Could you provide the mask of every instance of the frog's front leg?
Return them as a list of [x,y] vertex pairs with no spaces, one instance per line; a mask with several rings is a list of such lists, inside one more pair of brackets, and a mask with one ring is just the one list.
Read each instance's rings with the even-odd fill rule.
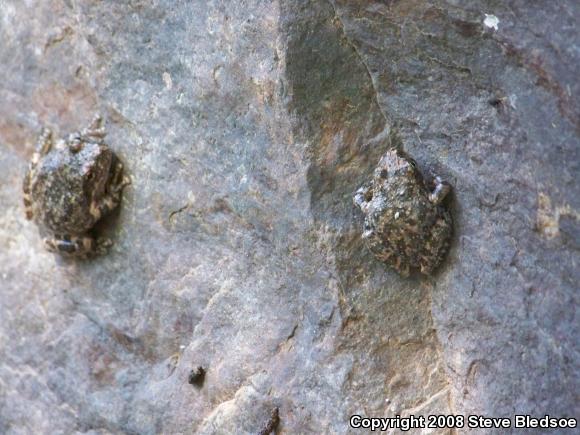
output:
[[433,183],[435,186],[433,191],[429,195],[429,201],[436,205],[440,205],[450,191],[450,185],[442,180],[438,175],[434,180]]
[[29,172],[35,169],[40,159],[49,153],[53,146],[52,131],[47,128],[43,128],[36,144],[35,149],[30,164]]
[[106,135],[106,131],[103,125],[103,118],[98,114],[94,116],[94,117],[90,125],[81,132],[82,136],[95,138],[99,139],[103,139]]
[[73,153],[77,153],[82,149],[85,142],[93,142],[103,144],[104,138],[106,135],[106,131],[103,125],[103,120],[101,116],[97,114],[92,120],[90,125],[85,128],[81,131],[70,134],[67,141],[69,148]]
[[52,148],[53,143],[52,136],[52,131],[48,128],[43,128],[36,145],[36,149],[32,159],[32,164],[36,165],[40,159],[42,157],[48,154]]

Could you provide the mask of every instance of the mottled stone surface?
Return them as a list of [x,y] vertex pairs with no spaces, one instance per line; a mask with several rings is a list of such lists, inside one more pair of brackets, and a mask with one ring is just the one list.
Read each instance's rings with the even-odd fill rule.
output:
[[[0,434],[256,433],[265,426],[274,406],[280,409],[279,433],[347,433],[351,413],[373,416],[458,413],[510,416],[516,413],[580,416],[579,219],[580,69],[580,4],[573,0],[555,2],[434,0],[389,1],[303,0],[186,1],[0,0],[0,389]],[[21,197],[22,178],[40,127],[47,124],[58,135],[86,124],[97,111],[107,118],[108,142],[124,163],[133,183],[125,190],[122,209],[102,230],[116,241],[110,255],[87,262],[64,261],[45,251],[35,226],[25,220]],[[403,279],[372,258],[360,240],[361,216],[350,202],[353,192],[368,176],[387,147],[390,131],[396,131],[423,172],[441,174],[454,185],[453,215],[456,235],[449,256],[435,276]],[[199,365],[208,370],[201,388],[188,384],[188,374]],[[484,24],[486,14],[498,17],[497,29]]]

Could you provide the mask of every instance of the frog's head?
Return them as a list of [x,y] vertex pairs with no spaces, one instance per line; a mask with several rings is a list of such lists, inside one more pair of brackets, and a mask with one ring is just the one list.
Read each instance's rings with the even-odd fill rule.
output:
[[397,149],[390,149],[382,156],[377,167],[374,172],[374,178],[378,181],[385,180],[396,177],[416,177],[419,173],[417,165],[414,159],[412,159],[409,155],[402,151]]

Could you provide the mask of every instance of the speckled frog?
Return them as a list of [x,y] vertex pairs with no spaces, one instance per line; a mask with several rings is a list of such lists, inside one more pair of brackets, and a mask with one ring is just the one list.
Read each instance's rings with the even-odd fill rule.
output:
[[367,245],[376,258],[395,268],[402,276],[407,277],[412,269],[419,269],[421,273],[429,275],[437,268],[448,250],[452,232],[452,219],[442,202],[450,190],[450,186],[438,177],[434,177],[432,189],[428,188],[414,160],[400,150],[391,149],[382,156],[374,172],[372,180],[361,187],[354,196],[354,202],[365,215],[363,237]]
[[88,128],[72,134],[66,139],[53,143],[51,130],[44,129],[40,137],[23,184],[25,208],[27,219],[35,219],[45,237],[45,243],[48,250],[65,256],[78,257],[86,257],[106,252],[111,243],[108,239],[94,237],[91,232],[96,223],[119,205],[123,188],[130,182],[123,175],[123,166],[110,149],[104,142],[105,133],[101,117],[97,116]]

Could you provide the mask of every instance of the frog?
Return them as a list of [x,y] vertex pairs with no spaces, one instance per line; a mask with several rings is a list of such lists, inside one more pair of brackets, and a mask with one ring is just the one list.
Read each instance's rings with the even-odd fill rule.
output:
[[119,206],[124,187],[130,184],[129,178],[123,175],[123,164],[105,142],[106,133],[101,115],[96,115],[86,128],[70,134],[67,138],[54,141],[52,131],[47,128],[43,128],[38,140],[23,182],[24,204],[26,218],[36,222],[44,239],[44,244],[48,251],[60,254],[65,257],[84,258],[105,254],[113,243],[109,239],[95,236],[93,229],[100,220]]
[[378,260],[393,268],[403,277],[408,277],[413,270],[417,270],[424,275],[431,276],[439,266],[448,252],[453,232],[453,221],[445,201],[451,191],[451,186],[439,176],[434,176],[428,184],[411,155],[398,148],[390,148],[382,155],[370,180],[362,185],[354,194],[353,201],[364,215],[362,238],[368,248]]

